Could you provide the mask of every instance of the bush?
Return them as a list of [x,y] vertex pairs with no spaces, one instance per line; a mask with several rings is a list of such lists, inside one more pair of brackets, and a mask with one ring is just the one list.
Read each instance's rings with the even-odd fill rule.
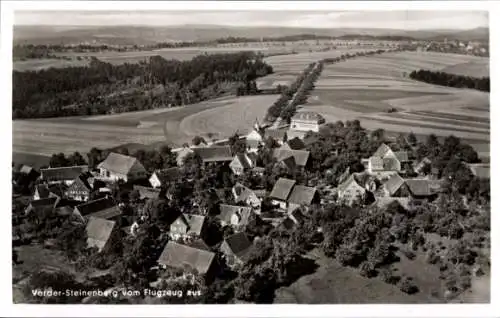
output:
[[419,290],[417,286],[413,282],[411,277],[406,277],[400,281],[399,287],[402,292],[409,294],[414,294],[418,292]]

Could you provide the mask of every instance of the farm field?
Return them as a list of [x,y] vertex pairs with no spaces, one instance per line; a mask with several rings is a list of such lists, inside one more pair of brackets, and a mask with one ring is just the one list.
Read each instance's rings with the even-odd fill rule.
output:
[[490,77],[489,64],[489,59],[483,58],[479,60],[475,60],[468,62],[447,67],[442,70],[443,72],[460,75],[475,77]]
[[164,142],[176,148],[186,142],[190,142],[196,134],[210,139],[208,135],[219,139],[229,136],[238,130],[241,134],[249,130],[257,117],[260,121],[264,116],[268,107],[275,101],[278,95],[259,95],[240,97],[226,97],[178,108],[160,109],[111,115],[87,117],[73,117],[31,120],[19,120],[13,121],[13,147],[14,157],[19,156],[24,153],[49,156],[56,152],[71,153],[75,151],[85,153],[93,147],[108,148],[126,144],[141,144],[145,145]]
[[[327,258],[323,253],[316,249],[308,253],[306,256],[315,260],[319,267],[314,274],[303,276],[289,286],[280,288],[276,291],[274,303],[322,304],[364,304],[387,303],[404,304],[427,303],[445,303],[441,299],[433,297],[423,291],[413,295],[404,294],[397,286],[388,284],[377,278],[366,278],[361,276],[358,270],[340,265],[336,260]],[[435,277],[430,277],[436,279],[433,281],[441,282]]]
[[[303,110],[315,111],[323,115],[327,121],[360,119],[362,126],[370,130],[381,128],[389,132],[413,132],[420,135],[434,134],[444,137],[452,134],[463,139],[476,141],[472,144],[482,156],[489,156],[490,127],[489,110],[489,94],[473,90],[452,88],[432,85],[411,80],[404,75],[416,69],[426,69],[439,70],[467,63],[487,60],[472,56],[424,52],[398,52],[369,57],[361,57],[325,67],[313,90],[307,104],[302,107]],[[393,107],[397,112],[387,112]]]

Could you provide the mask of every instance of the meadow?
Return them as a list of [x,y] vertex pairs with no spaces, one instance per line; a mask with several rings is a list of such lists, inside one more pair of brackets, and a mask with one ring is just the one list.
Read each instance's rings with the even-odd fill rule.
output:
[[465,69],[465,65],[486,65],[488,59],[471,56],[451,54],[423,52],[396,52],[368,57],[360,57],[344,62],[326,66],[316,84],[307,104],[301,107],[305,110],[315,111],[323,115],[328,122],[343,120],[359,119],[364,127],[370,130],[381,128],[391,132],[413,132],[420,135],[436,134],[438,136],[454,135],[467,140],[474,140],[473,145],[481,155],[488,156],[488,151],[484,151],[490,140],[489,94],[472,90],[451,88],[432,85],[414,81],[405,76],[410,72],[417,69],[441,70],[455,67]]
[[180,107],[110,115],[86,117],[69,117],[53,119],[19,120],[13,121],[13,146],[14,158],[22,158],[25,153],[36,155],[49,156],[56,152],[71,153],[75,151],[86,153],[91,147],[106,148],[115,147],[121,145],[134,145],[167,144],[173,147],[179,147],[185,142],[190,143],[193,137],[197,135],[202,136],[208,139],[228,137],[237,131],[244,133],[250,129],[256,118],[262,120],[268,108],[276,99],[278,95],[258,95],[241,97],[225,97],[200,103]]

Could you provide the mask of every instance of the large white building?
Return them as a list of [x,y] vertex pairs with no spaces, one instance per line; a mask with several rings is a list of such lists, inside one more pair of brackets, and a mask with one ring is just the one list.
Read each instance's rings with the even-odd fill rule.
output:
[[290,130],[302,131],[305,132],[309,131],[318,132],[321,125],[325,123],[325,119],[319,114],[314,112],[299,112],[293,116],[291,120]]

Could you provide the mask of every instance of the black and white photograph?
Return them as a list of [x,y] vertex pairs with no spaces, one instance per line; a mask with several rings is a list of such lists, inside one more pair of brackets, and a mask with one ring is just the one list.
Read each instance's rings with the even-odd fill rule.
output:
[[227,11],[185,3],[185,9],[170,9],[163,0],[155,3],[162,8],[129,9],[118,1],[102,10],[94,0],[86,6],[28,7],[12,10],[8,76],[11,100],[5,102],[5,125],[12,135],[11,170],[5,169],[11,198],[11,215],[4,225],[11,231],[12,263],[5,270],[12,273],[11,299],[3,300],[13,304],[90,305],[189,305],[200,304],[263,305],[286,304],[358,305],[489,304],[492,300],[490,156],[490,19],[489,9],[393,9],[333,8],[287,11],[287,1],[274,3],[274,9],[248,9],[236,3]]

